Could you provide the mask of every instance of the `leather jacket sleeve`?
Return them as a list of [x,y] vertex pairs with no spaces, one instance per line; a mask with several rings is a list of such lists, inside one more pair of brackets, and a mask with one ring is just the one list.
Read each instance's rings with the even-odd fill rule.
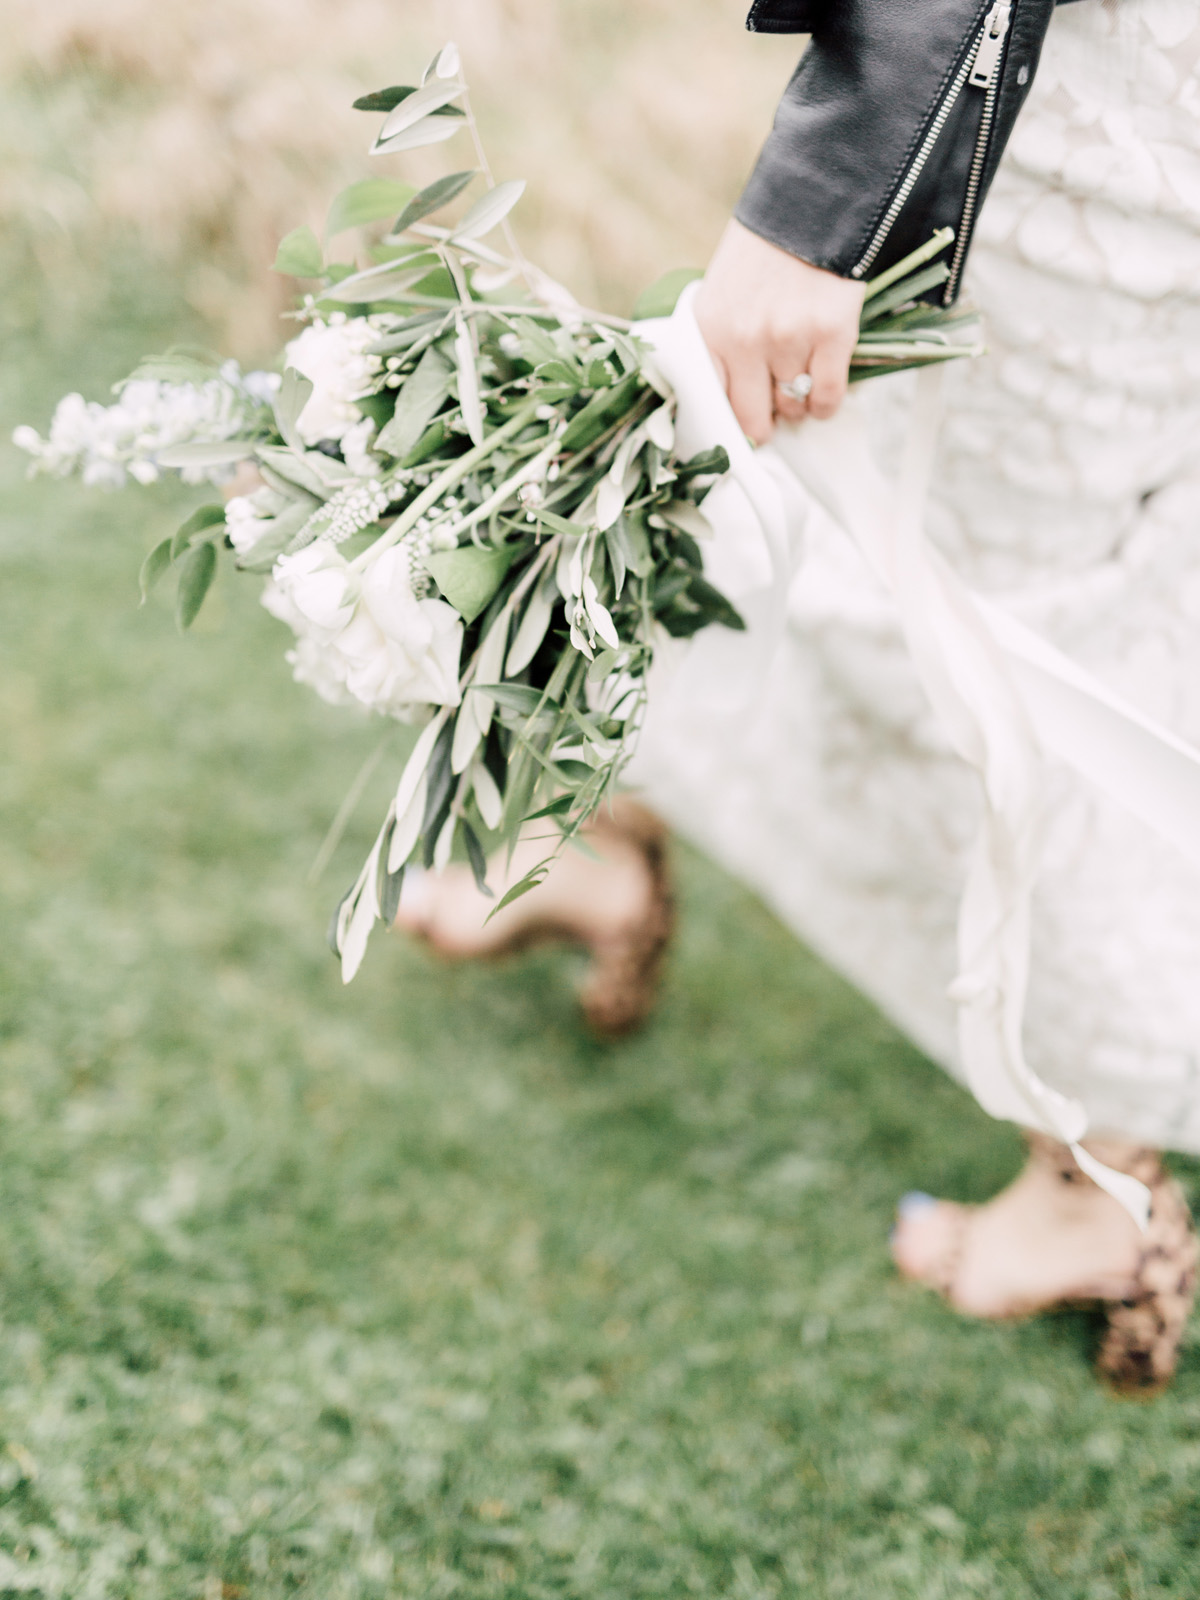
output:
[[773,128],[734,214],[745,226],[798,257],[847,277],[871,277],[925,242],[936,228],[949,226],[956,232],[951,279],[939,295],[949,304],[956,296],[978,211],[1033,77],[1056,0],[755,0],[747,24],[753,31],[812,32],[811,42],[783,97]]

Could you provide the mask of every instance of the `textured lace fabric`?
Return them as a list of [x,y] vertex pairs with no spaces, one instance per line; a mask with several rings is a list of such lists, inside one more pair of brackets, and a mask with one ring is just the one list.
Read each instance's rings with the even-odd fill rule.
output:
[[[969,291],[986,318],[989,356],[953,373],[929,530],[965,581],[1005,605],[1120,693],[1195,743],[1200,741],[1200,7],[1195,0],[1085,0],[1056,14],[1033,91],[979,224]],[[731,639],[703,640],[653,715],[639,773],[652,799],[683,829],[764,894],[783,916],[951,1071],[956,1071],[954,1012],[945,992],[955,972],[955,919],[979,804],[974,778],[946,748],[910,667],[892,608],[839,532],[814,518],[805,560],[791,596],[789,629],[762,691],[752,648]],[[1045,1080],[1084,1101],[1094,1128],[1200,1152],[1200,874],[1153,834],[1062,769],[1050,775],[1046,855],[1037,896],[1026,1040],[1029,1062]],[[882,456],[893,455],[911,404],[906,379],[870,383],[861,394]],[[720,705],[738,705],[737,678],[758,714],[720,722]]]

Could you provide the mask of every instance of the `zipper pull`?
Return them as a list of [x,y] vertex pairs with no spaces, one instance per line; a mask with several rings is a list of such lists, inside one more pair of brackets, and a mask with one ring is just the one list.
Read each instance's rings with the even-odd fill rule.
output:
[[985,20],[969,81],[971,86],[990,90],[998,71],[1011,18],[1012,7],[1008,0],[998,0]]

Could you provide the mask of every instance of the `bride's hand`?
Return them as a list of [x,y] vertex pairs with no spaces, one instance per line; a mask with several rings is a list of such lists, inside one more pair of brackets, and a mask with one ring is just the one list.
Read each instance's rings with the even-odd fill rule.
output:
[[[695,301],[696,319],[724,382],[732,407],[744,432],[758,444],[770,438],[776,416],[796,422],[807,415],[823,419],[834,415],[846,393],[850,358],[857,339],[865,286],[805,263],[731,220],[718,246]],[[813,384],[806,401],[783,395],[778,386],[807,373]]]

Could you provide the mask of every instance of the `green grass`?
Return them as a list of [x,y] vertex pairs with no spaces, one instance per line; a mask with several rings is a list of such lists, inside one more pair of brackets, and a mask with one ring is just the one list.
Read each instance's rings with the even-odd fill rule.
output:
[[[141,553],[198,495],[163,490],[115,498],[22,479],[6,450],[0,523],[0,740],[0,1596],[362,1600],[710,1597],[1113,1600],[1195,1595],[1200,1556],[1200,1355],[1189,1347],[1172,1393],[1149,1406],[1114,1402],[1089,1375],[1094,1328],[1082,1316],[976,1327],[893,1278],[885,1247],[893,1198],[913,1184],[982,1198],[1015,1169],[1019,1147],[713,866],[681,853],[682,933],[659,1016],[637,1040],[600,1049],[576,1028],[572,957],[546,952],[498,967],[447,968],[400,941],[380,938],[348,991],[322,940],[328,909],[369,843],[384,776],[320,885],[304,880],[331,813],[377,734],[290,684],[281,629],[257,608],[254,582],[223,585],[193,638],[178,639],[165,595],[139,614],[132,604]],[[4,421],[45,420],[52,397],[75,384],[96,395],[143,349],[189,332],[171,306],[138,305],[131,287],[85,329],[29,322],[8,337]]]

